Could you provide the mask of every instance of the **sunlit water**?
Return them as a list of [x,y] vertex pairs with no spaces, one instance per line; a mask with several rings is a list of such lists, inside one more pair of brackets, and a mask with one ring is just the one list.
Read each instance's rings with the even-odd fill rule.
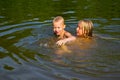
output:
[[[16,17],[18,13],[17,12],[13,13],[15,16],[11,15],[14,19],[5,18],[7,17],[11,17],[10,15],[6,15],[4,16],[5,13],[1,13],[0,16],[1,23],[0,24],[0,80],[119,80],[120,78],[120,49],[119,51],[120,45],[120,17],[115,13],[120,10],[115,8],[118,6],[114,6],[116,7],[109,10],[113,10],[116,11],[108,15],[100,13],[102,14],[100,16],[98,12],[99,17],[91,14],[87,15],[84,11],[85,10],[92,6],[92,4],[84,7],[82,11],[78,16],[74,16],[80,12],[76,9],[82,8],[81,7],[77,5],[77,0],[74,0],[69,2],[69,7],[65,8],[64,9],[63,11],[59,10],[59,12],[55,12],[55,16],[53,13],[49,17],[43,18],[44,17],[48,14],[43,11],[42,9],[41,11],[37,13],[39,6],[37,5],[35,10],[31,11],[33,12],[28,12],[28,14],[25,14],[26,16],[21,15],[25,18],[21,18],[20,14],[17,20]],[[83,19],[88,19],[93,21],[94,25],[94,36],[92,40],[89,40],[79,39],[75,42],[66,44],[65,46],[60,47],[55,44],[56,40],[56,38],[53,33],[52,30],[52,22],[53,18],[57,15],[61,15],[65,17],[66,29],[74,35],[75,35],[75,28],[76,30],[78,20]],[[55,4],[59,4],[56,7],[62,3],[62,1],[56,0],[52,1],[50,1],[51,5]],[[5,8],[2,5],[1,10],[2,11],[8,13],[5,10],[10,7]],[[119,1],[113,3],[113,6],[117,4],[118,4]],[[75,5],[76,4],[75,10],[73,9],[75,8],[70,5]],[[35,15],[34,11],[36,11],[37,16],[33,16]],[[14,12],[17,8],[11,8],[9,9],[15,9]],[[4,1],[2,2],[6,4],[8,3]],[[21,2],[18,4],[23,6]],[[87,17],[89,16],[94,16],[91,18]],[[32,4],[34,2],[32,2],[28,4]],[[58,8],[63,8],[63,6],[62,6]],[[68,10],[70,6],[71,10]],[[112,4],[111,0],[109,3]],[[24,14],[24,12],[19,11],[22,13]],[[105,17],[103,18],[99,18],[101,17]],[[85,0],[88,1],[89,3],[89,0]],[[101,10],[100,8],[97,9]],[[29,18],[25,17],[28,16]],[[44,4],[47,2],[43,3]],[[109,6],[111,5],[106,5]],[[27,9],[29,8],[24,8]],[[79,16],[82,15],[84,16]]]

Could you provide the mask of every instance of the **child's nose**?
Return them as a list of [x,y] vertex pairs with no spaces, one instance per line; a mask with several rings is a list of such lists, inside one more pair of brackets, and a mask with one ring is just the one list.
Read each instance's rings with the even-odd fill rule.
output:
[[60,30],[58,29],[57,27],[56,31]]
[[78,28],[76,28],[76,31],[78,31]]

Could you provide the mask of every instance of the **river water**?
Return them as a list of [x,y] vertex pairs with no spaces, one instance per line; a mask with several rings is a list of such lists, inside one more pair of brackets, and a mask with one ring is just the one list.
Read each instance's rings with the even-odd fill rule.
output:
[[[104,0],[13,0],[4,0],[0,2],[0,80],[120,80],[120,70],[120,9],[119,5],[120,1],[118,0],[106,0],[104,3]],[[59,16],[57,15],[63,16],[65,20],[66,30],[70,32],[75,36],[75,30],[77,26],[78,21],[83,19],[87,19],[91,20],[94,24],[94,38],[91,40],[83,40],[81,39],[75,42],[66,45],[61,47],[56,46],[55,41],[56,43],[56,38],[52,31],[52,21],[54,17]]]

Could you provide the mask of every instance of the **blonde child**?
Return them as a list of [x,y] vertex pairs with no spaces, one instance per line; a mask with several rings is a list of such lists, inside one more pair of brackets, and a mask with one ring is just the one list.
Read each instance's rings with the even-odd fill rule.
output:
[[76,33],[77,37],[87,38],[91,38],[93,35],[93,25],[92,21],[88,20],[80,20],[78,23],[78,25],[76,29]]
[[58,41],[56,43],[57,45],[61,45],[67,43],[67,42],[75,40],[75,37],[70,34],[72,33],[69,33],[69,32],[65,30],[66,25],[64,23],[64,18],[62,16],[58,16],[54,18],[53,21],[53,30],[56,36],[57,34],[58,38]]

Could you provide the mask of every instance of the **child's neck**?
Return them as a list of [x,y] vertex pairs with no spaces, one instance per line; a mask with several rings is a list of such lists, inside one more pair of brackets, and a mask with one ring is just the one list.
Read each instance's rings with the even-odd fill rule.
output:
[[65,30],[63,30],[61,34],[62,35],[59,35],[58,39],[63,39],[64,38]]

